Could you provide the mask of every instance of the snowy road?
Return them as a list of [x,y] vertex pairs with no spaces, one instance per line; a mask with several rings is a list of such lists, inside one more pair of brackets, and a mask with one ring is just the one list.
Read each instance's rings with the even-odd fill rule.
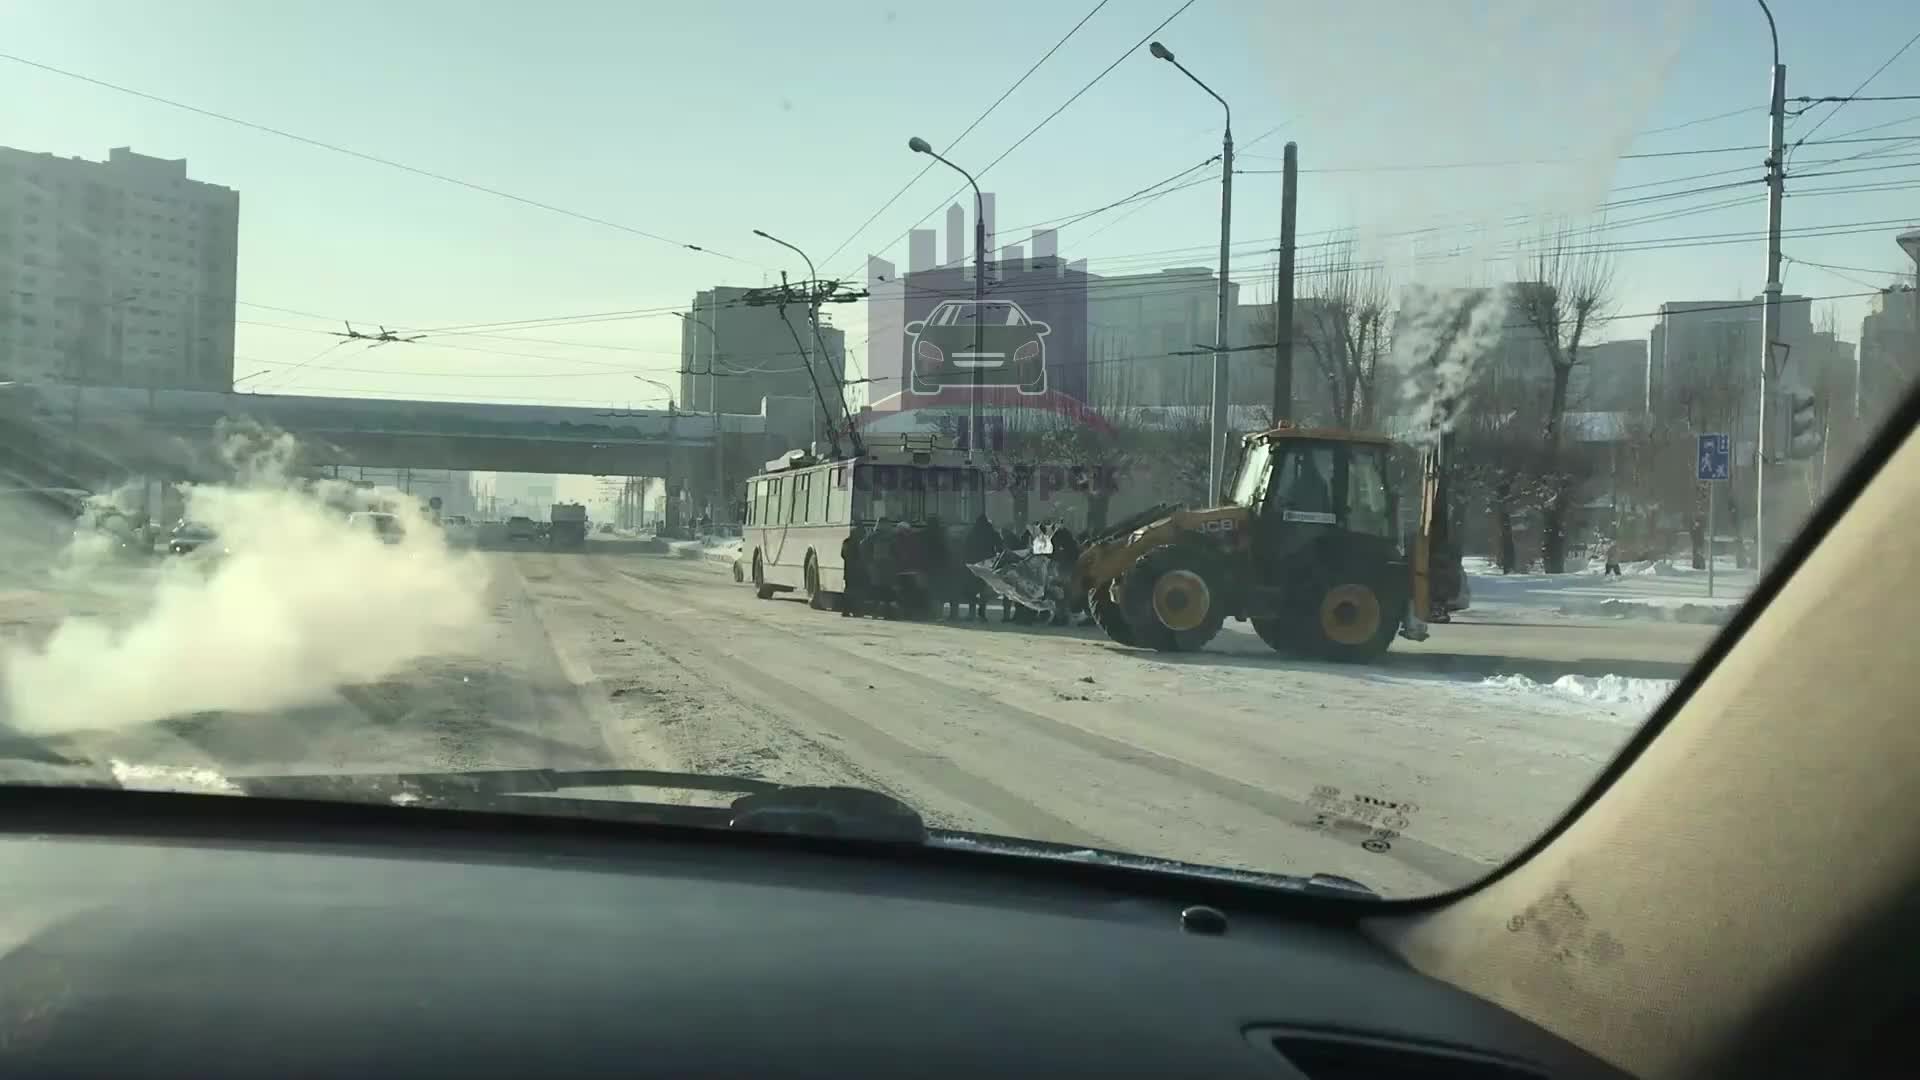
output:
[[1549,825],[1621,745],[1644,714],[1645,701],[1613,706],[1539,686],[1564,676],[1676,675],[1712,631],[1698,626],[1566,620],[1547,625],[1510,612],[1436,629],[1432,642],[1398,644],[1382,667],[1360,669],[1281,659],[1246,632],[1230,631],[1204,653],[1169,657],[1115,647],[1092,631],[985,625],[842,619],[792,600],[759,601],[720,565],[593,542],[585,553],[491,552],[491,641],[481,657],[430,662],[375,686],[345,689],[334,701],[272,717],[213,715],[61,739],[66,753],[176,766],[212,765],[231,775],[306,772],[629,766],[749,774],[787,782],[846,783],[885,789],[920,809],[933,824],[1264,870],[1343,873],[1395,895],[1457,885],[1483,872]]

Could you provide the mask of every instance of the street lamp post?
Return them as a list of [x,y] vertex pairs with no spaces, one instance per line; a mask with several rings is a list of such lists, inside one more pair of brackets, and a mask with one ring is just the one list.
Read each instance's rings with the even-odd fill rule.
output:
[[[803,361],[818,396],[818,385],[815,376],[813,355],[814,341],[820,338],[818,326],[818,277],[811,259],[797,246],[759,229],[752,229],[753,234],[787,248],[800,256],[808,267],[808,290],[809,294],[808,317],[810,332],[809,338],[803,347]],[[818,441],[820,419],[817,415],[813,427],[813,441]],[[834,418],[826,417],[828,424],[834,423]]]
[[677,418],[679,414],[674,398],[674,391],[664,383],[650,378],[634,375],[635,379],[657,387],[668,395],[668,437],[667,462],[662,480],[666,495],[665,526],[670,536],[677,524],[673,486],[675,460],[677,448]]
[[724,473],[724,449],[722,443],[717,398],[718,330],[713,324],[689,314],[674,313],[684,321],[704,327],[708,330],[710,344],[708,369],[709,381],[709,412],[714,444],[713,475],[714,501],[712,512],[717,521],[721,508],[728,504]]
[[975,256],[974,310],[972,314],[974,327],[974,365],[972,369],[972,392],[970,396],[969,425],[966,446],[966,463],[972,465],[975,445],[984,439],[980,412],[981,396],[981,369],[978,365],[984,350],[983,344],[984,308],[986,281],[986,232],[984,218],[984,200],[975,178],[968,172],[933,150],[927,141],[918,137],[911,137],[908,146],[914,152],[927,155],[960,173],[972,188],[975,200],[974,252]]
[[1221,104],[1226,113],[1222,158],[1222,190],[1217,320],[1213,361],[1209,465],[1210,500],[1219,498],[1223,486],[1227,427],[1229,374],[1228,364],[1229,294],[1229,263],[1233,162],[1233,146],[1230,105],[1177,61],[1173,53],[1157,41],[1150,43],[1150,52],[1154,57],[1169,62]]

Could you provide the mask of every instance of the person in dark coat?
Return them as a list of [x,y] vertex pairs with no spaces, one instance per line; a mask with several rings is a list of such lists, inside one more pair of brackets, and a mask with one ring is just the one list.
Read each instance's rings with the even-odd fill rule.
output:
[[[972,564],[989,561],[1000,552],[1000,535],[982,510],[971,525],[964,541],[963,556],[965,563]],[[987,597],[991,591],[984,581],[970,571],[965,571],[964,594],[968,600],[969,619],[985,622]]]
[[841,600],[841,615],[846,618],[862,613],[866,590],[866,569],[862,550],[863,530],[855,525],[841,544],[841,553],[845,582]]
[[[1074,568],[1081,552],[1077,540],[1069,528],[1063,524],[1054,531],[1052,538],[1052,552],[1051,557],[1056,577],[1064,588],[1071,580]],[[1052,625],[1059,626],[1068,625],[1074,598],[1068,596],[1062,600],[1052,619]]]
[[930,515],[924,535],[923,549],[932,613],[936,618],[942,617],[942,608],[946,619],[957,619],[962,583],[955,571],[966,574],[964,566],[959,565],[948,541],[946,525],[936,516]]

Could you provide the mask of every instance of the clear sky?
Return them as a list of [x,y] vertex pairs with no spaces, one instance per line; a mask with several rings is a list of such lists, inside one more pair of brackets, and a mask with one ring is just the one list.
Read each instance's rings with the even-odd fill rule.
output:
[[[329,348],[335,320],[420,329],[687,305],[696,289],[803,274],[799,261],[749,230],[777,233],[857,282],[869,251],[905,262],[904,230],[955,193],[953,174],[935,169],[862,231],[856,228],[926,164],[904,145],[919,134],[962,164],[983,168],[1119,57],[1119,66],[982,177],[997,196],[1001,243],[1026,239],[1018,226],[1098,207],[1201,162],[1219,150],[1220,108],[1170,66],[1130,47],[1181,6],[1179,0],[1109,0],[962,142],[954,138],[1093,8],[1096,0],[952,4],[630,3],[116,2],[9,0],[0,52],[625,225],[591,223],[0,59],[0,145],[101,159],[113,145],[189,161],[189,174],[242,192],[237,373],[262,389],[654,406],[677,365],[679,325],[665,314],[463,337],[437,334],[411,346]],[[1302,243],[1351,227],[1402,283],[1512,280],[1518,268],[1489,255],[1540,226],[1449,233],[1416,249],[1397,231],[1587,213],[1604,203],[1760,178],[1770,52],[1765,20],[1754,2],[1363,0],[1345,4],[1196,0],[1156,36],[1232,104],[1242,170],[1277,170],[1284,141],[1300,143]],[[1645,312],[1667,299],[1746,298],[1764,275],[1764,189],[1752,184],[1606,208],[1618,260],[1617,312]],[[1821,125],[1791,159],[1804,171],[1876,168],[1794,182],[1787,228],[1920,219],[1920,99],[1820,107],[1788,128],[1789,143]],[[1846,95],[1920,30],[1913,0],[1778,1],[1789,95]],[[1215,263],[1219,188],[1208,182],[1089,218],[1062,233],[1061,252],[1113,273]],[[1787,290],[1817,296],[1868,292],[1908,263],[1890,241],[1898,226],[1865,224],[1861,233],[1786,239],[1788,256],[1852,269],[1789,266]],[[1235,179],[1236,279],[1269,289],[1280,177],[1248,171]],[[1864,95],[1920,95],[1920,44],[1875,77]],[[1864,300],[1834,301],[1841,336],[1855,338]],[[1708,234],[1737,242],[1646,249],[1646,243]],[[1646,319],[1609,322],[1603,337],[1645,336]],[[860,312],[839,311],[861,367]],[[1898,136],[1915,142],[1818,143]]]

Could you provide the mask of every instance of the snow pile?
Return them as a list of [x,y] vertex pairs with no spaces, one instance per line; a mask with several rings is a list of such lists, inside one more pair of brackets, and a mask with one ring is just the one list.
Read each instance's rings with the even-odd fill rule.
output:
[[171,766],[130,763],[113,758],[109,764],[112,776],[123,789],[198,794],[243,794],[242,790],[220,773],[210,768],[190,766]]
[[703,536],[695,541],[668,541],[668,550],[679,558],[700,559],[731,565],[740,558],[743,552],[743,540],[739,537]]
[[1570,598],[1556,609],[1562,615],[1595,616],[1635,618],[1704,625],[1719,625],[1727,622],[1740,603],[1738,598],[1714,600],[1661,597]]
[[1550,695],[1577,700],[1604,707],[1628,707],[1640,715],[1650,712],[1670,694],[1676,684],[1676,680],[1624,676],[1612,674],[1598,676],[1564,675],[1546,685],[1522,675],[1509,674],[1488,677],[1479,684],[1487,688],[1533,695]]

